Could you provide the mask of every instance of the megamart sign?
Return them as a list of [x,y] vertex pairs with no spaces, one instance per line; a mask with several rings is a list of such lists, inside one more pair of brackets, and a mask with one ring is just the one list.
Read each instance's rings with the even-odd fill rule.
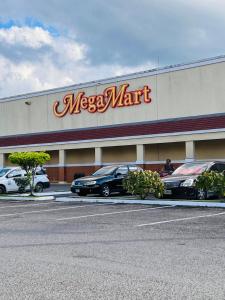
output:
[[69,94],[65,95],[62,102],[63,106],[63,110],[59,111],[60,101],[54,101],[53,109],[55,116],[59,117],[63,117],[67,114],[79,114],[82,110],[86,110],[90,113],[96,113],[94,112],[104,113],[109,107],[113,108],[122,107],[126,107],[130,106],[139,105],[143,103],[150,103],[151,101],[150,92],[151,94],[151,90],[146,84],[142,89],[138,89],[133,91],[128,91],[129,84],[122,84],[119,88],[112,86],[105,89],[102,94],[94,95],[90,96],[86,96],[84,92],[79,92],[75,95],[73,94]]

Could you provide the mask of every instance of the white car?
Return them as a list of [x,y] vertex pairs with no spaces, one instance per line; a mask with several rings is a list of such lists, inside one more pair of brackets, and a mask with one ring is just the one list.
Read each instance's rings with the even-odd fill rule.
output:
[[[11,192],[18,192],[19,188],[14,179],[17,178],[21,178],[25,176],[26,172],[19,167],[11,167],[7,168],[0,168],[0,194]],[[51,185],[47,176],[44,172],[37,171],[34,178],[34,183],[35,191],[41,192],[45,188],[47,188]],[[26,188],[29,189],[29,188],[30,187]]]

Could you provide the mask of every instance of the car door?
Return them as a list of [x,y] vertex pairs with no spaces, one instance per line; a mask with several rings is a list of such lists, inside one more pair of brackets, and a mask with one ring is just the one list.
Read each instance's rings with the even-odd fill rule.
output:
[[119,192],[123,191],[123,179],[127,176],[128,172],[128,167],[126,166],[122,166],[118,168],[115,173],[114,186],[114,190],[118,192]]
[[20,177],[22,177],[22,171],[18,169],[14,170],[13,170],[7,174],[7,180],[6,184],[7,186],[6,188],[8,192],[14,192],[18,191],[18,187],[14,179]]

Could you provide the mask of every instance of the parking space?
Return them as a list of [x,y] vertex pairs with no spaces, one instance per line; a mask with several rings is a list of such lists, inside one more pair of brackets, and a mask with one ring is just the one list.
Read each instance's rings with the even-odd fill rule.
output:
[[5,299],[224,299],[225,294],[223,276],[225,265],[224,251],[225,247],[225,210],[219,209],[163,207],[136,205],[97,204],[81,203],[63,203],[51,201],[36,202],[0,202],[0,298]]

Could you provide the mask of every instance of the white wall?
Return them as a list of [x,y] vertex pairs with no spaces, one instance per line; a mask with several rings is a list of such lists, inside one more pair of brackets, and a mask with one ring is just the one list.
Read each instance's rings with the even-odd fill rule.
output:
[[[152,90],[152,103],[148,104],[144,103],[140,105],[112,109],[111,107],[104,113],[96,113],[92,114],[82,110],[81,114],[67,115],[62,118],[57,118],[53,113],[53,104],[56,99],[62,101],[64,95],[70,93],[76,93],[80,91],[85,91],[86,95],[94,95],[102,93],[105,88],[116,83],[102,84],[83,89],[52,94],[25,99],[20,100],[0,102],[0,136],[3,136],[28,133],[55,131],[60,130],[100,126],[116,124],[156,120],[161,119],[174,118],[225,112],[225,61],[220,63],[176,71],[162,74],[122,81],[115,84],[118,86],[125,82],[130,84],[129,90],[133,90],[141,88],[145,85],[149,85]],[[24,105],[27,100],[31,101],[31,105]]]

